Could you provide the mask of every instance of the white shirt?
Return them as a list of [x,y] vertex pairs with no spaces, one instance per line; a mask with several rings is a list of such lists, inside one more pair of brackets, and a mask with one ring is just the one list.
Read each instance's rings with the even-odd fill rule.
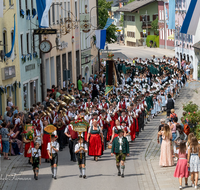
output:
[[[53,147],[56,148],[57,150],[59,150],[59,143],[55,141],[53,142],[49,142],[47,146],[47,150],[49,150],[50,153],[53,153],[53,154],[56,153],[56,151],[52,149],[52,150],[51,150],[51,144]],[[52,151],[52,152],[51,151]]]
[[122,150],[123,140],[122,142],[123,136],[120,138],[118,135],[120,145],[119,150]]
[[41,157],[41,150],[39,148],[38,150],[34,148],[32,148],[32,149],[27,152],[30,153],[31,153],[32,150],[32,157]]
[[[75,145],[75,152],[79,150],[81,145],[85,150],[88,150],[87,145],[88,144],[84,144],[84,146],[82,142],[80,146],[80,143],[79,143]],[[82,150],[78,153],[84,153],[84,151]]]

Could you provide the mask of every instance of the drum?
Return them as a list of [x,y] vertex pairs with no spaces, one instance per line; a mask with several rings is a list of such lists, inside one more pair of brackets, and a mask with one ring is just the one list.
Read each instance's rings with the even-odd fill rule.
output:
[[129,135],[126,136],[128,142],[131,142],[131,136]]

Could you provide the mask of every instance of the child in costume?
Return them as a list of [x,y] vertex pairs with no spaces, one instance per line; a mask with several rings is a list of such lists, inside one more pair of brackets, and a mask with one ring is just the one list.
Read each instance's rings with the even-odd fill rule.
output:
[[47,148],[48,153],[51,165],[52,177],[52,178],[57,179],[57,169],[58,159],[59,143],[55,141],[56,139],[55,135],[53,133],[51,136],[51,142],[48,143]]
[[31,145],[28,151],[28,154],[32,154],[32,161],[31,161],[32,163],[34,175],[34,179],[37,180],[38,180],[39,166],[40,164],[41,166],[41,150],[39,149],[40,145],[38,142],[35,142],[34,146],[35,144],[35,146],[33,149]]
[[86,171],[85,173],[86,167],[85,169],[86,163],[86,154],[88,151],[87,144],[83,142],[83,137],[81,137],[78,142],[75,146],[75,153],[77,154],[77,158],[80,172],[80,176],[78,177],[82,178],[82,176],[85,180],[86,176]]

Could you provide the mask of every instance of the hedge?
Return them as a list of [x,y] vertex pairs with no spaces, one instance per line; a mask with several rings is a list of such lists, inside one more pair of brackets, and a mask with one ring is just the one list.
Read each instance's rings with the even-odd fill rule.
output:
[[153,45],[155,41],[156,42],[156,46],[159,47],[159,36],[153,35],[148,35],[146,41],[147,48],[148,47],[150,47],[150,43],[148,42],[153,41]]

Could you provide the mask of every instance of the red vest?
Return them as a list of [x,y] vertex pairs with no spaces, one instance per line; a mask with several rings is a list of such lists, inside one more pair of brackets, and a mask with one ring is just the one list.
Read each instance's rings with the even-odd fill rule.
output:
[[[126,115],[124,121],[126,122],[126,126],[128,126],[128,117]],[[120,124],[121,126],[121,122],[124,120],[122,120],[122,116],[120,116]]]
[[77,139],[78,137],[77,131],[76,133],[74,130],[73,131],[70,124],[68,127],[68,132],[71,136],[72,139]]
[[33,121],[33,125],[35,125],[37,130],[41,131],[39,130],[41,130],[40,121],[38,118],[37,123],[34,119]]
[[122,104],[120,101],[119,106],[119,108],[126,109],[126,105],[125,100]]
[[102,108],[107,109],[108,109],[107,103],[104,104],[104,106],[102,102],[101,104]]
[[[106,121],[104,120],[102,120],[102,116],[100,115],[99,117],[102,122],[104,130],[105,129],[108,127]],[[103,118],[107,119],[107,115]],[[99,120],[99,122],[100,122],[100,121]]]

